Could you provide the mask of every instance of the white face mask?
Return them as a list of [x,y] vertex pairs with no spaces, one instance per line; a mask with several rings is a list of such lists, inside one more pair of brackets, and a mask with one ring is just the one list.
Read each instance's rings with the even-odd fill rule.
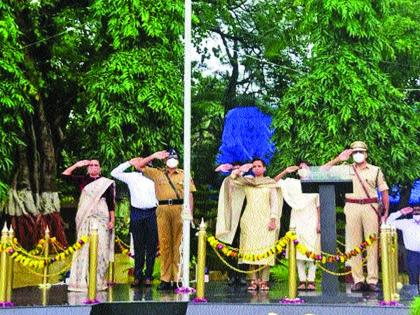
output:
[[304,178],[309,177],[310,173],[310,170],[306,168],[302,168],[298,170],[297,173],[301,178]]
[[361,163],[365,161],[365,155],[362,153],[356,153],[352,155],[353,159],[356,163]]
[[174,158],[171,158],[166,161],[166,166],[169,168],[176,168],[178,166],[179,162],[178,160]]

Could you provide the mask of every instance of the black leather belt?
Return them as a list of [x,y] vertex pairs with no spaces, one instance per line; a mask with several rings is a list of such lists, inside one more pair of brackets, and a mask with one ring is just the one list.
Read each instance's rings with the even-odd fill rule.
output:
[[166,200],[161,200],[159,201],[159,205],[178,205],[183,204],[183,199],[168,199]]

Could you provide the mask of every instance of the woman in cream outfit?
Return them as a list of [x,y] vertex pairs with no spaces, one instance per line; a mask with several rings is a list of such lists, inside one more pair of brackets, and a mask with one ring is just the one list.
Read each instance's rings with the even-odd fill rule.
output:
[[[277,184],[272,178],[264,176],[266,168],[264,162],[259,159],[255,159],[251,164],[245,164],[238,169],[233,171],[229,179],[225,181],[220,191],[219,200],[218,219],[216,229],[216,236],[219,240],[231,244],[233,237],[239,222],[240,228],[240,241],[239,252],[243,254],[256,254],[263,253],[275,243],[278,237],[282,198]],[[251,279],[248,290],[255,291],[259,288],[262,292],[269,290],[268,282],[269,278],[269,269],[275,262],[275,256],[256,260],[240,259],[238,263],[250,265],[250,271],[254,270],[250,277]],[[241,209],[245,196],[247,201],[247,204],[241,219],[239,219]],[[241,176],[248,171],[252,167],[254,177]]]

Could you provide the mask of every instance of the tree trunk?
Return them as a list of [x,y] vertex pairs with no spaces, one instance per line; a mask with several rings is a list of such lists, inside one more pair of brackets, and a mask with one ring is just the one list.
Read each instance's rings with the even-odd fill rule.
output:
[[56,237],[59,242],[66,246],[66,238],[64,232],[62,220],[59,213],[60,205],[58,193],[56,189],[55,180],[57,173],[57,168],[54,145],[48,121],[45,115],[44,104],[39,101],[33,114],[24,114],[24,133],[22,134],[25,144],[16,148],[16,164],[14,180],[9,195],[7,204],[4,211],[11,217],[11,221],[19,242],[26,248],[32,248],[44,235],[45,229],[48,227],[52,235]]

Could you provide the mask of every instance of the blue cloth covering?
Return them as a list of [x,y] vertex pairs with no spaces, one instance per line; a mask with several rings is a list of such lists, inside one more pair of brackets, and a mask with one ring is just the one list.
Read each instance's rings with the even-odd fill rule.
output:
[[249,162],[254,158],[261,158],[268,165],[272,158],[275,151],[275,147],[271,139],[273,132],[271,125],[272,118],[268,115],[264,113],[256,107],[238,107],[229,111],[226,116],[221,145],[216,160],[217,164],[231,163],[236,162],[245,163]]
[[[416,179],[413,183],[409,199],[409,204],[410,206],[419,205],[420,203],[420,179]],[[400,197],[400,192],[401,186],[399,185],[392,185],[390,189],[389,199],[390,203],[391,206],[395,206],[395,207],[399,206],[401,195]]]

